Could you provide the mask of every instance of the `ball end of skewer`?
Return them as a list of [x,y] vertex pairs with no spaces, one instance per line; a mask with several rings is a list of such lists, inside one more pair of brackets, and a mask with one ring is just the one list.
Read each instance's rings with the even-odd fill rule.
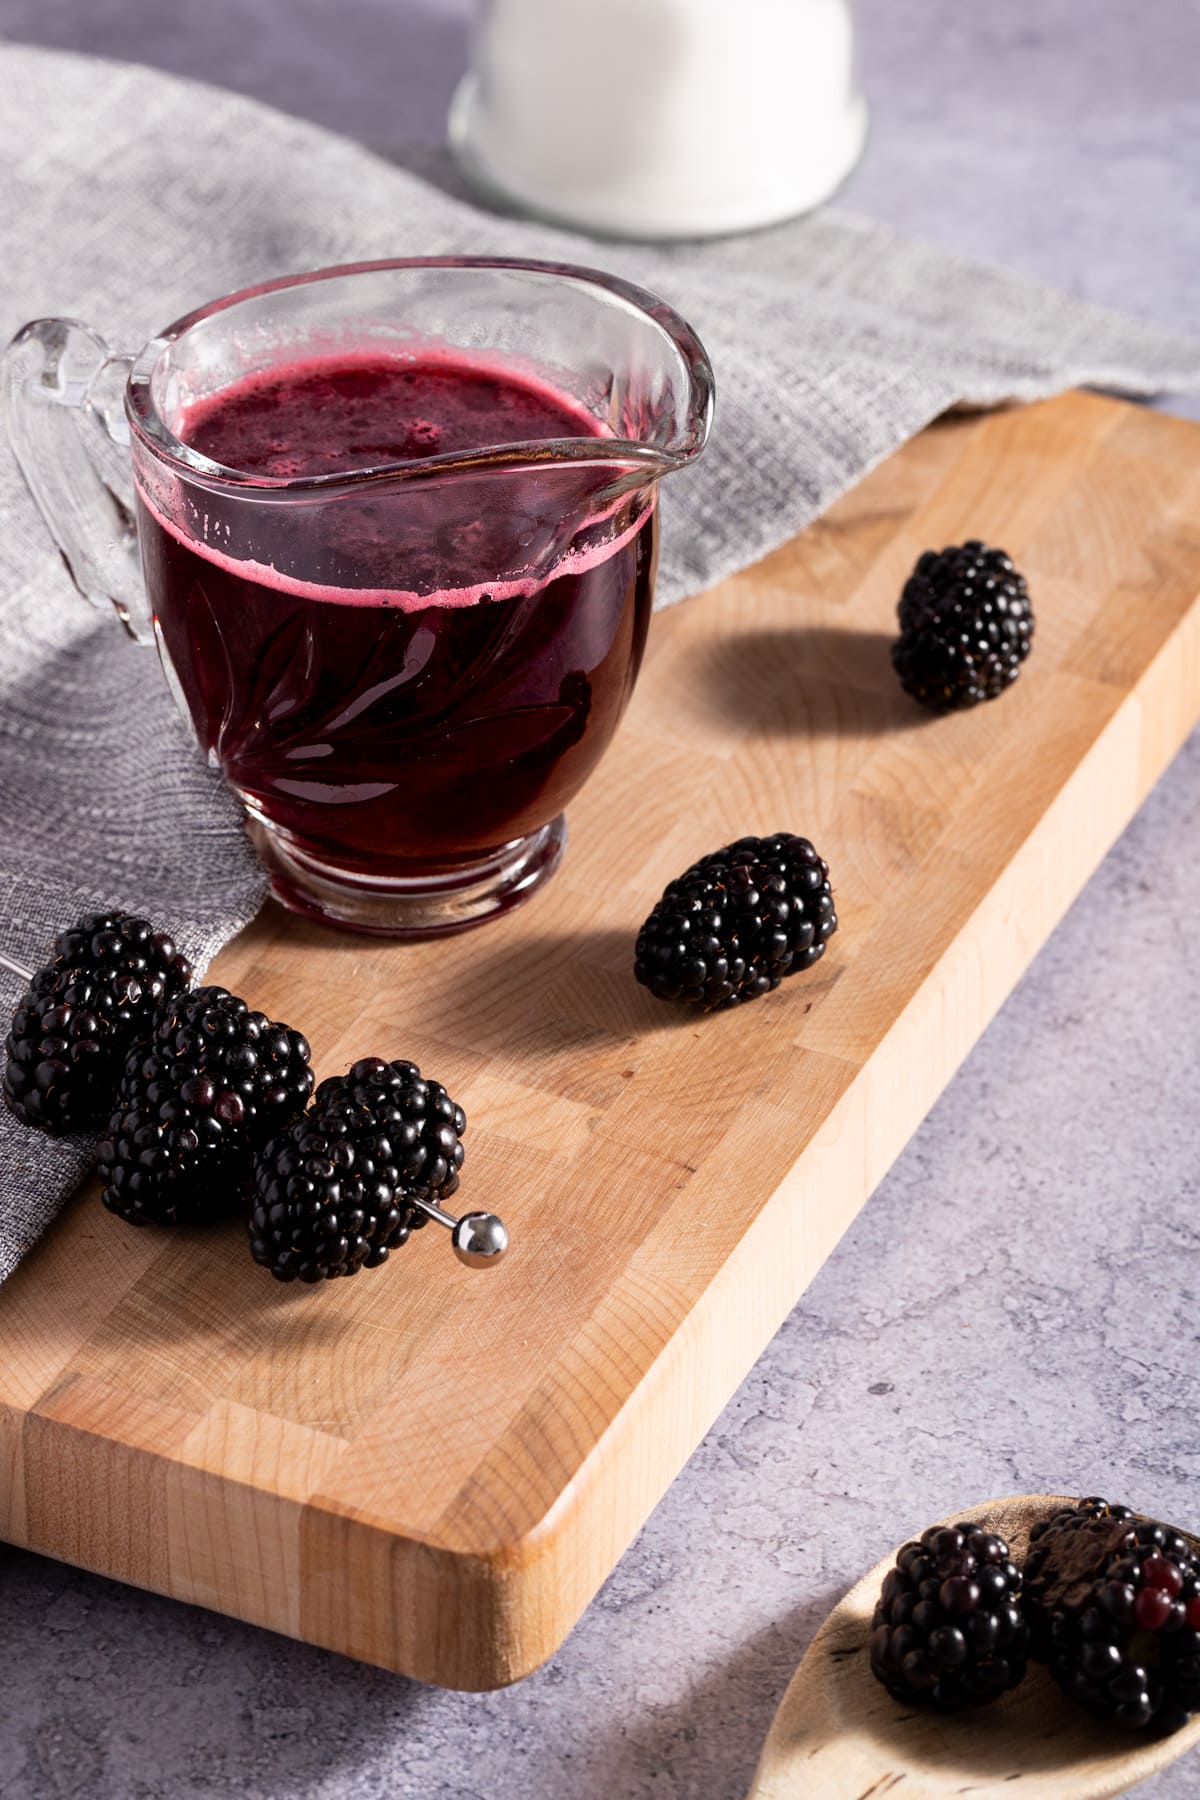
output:
[[501,1260],[508,1248],[509,1242],[508,1232],[502,1220],[494,1214],[476,1211],[464,1214],[453,1228],[453,1247],[458,1259],[467,1266],[479,1268],[492,1267]]

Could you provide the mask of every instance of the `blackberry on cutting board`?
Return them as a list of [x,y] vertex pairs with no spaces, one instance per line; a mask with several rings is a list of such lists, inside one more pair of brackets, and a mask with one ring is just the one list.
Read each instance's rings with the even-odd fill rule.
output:
[[1034,620],[1026,583],[1005,552],[974,540],[921,555],[899,601],[900,636],[892,648],[892,660],[905,691],[934,714],[964,709],[997,697],[1015,681],[1032,645]]
[[456,1191],[464,1155],[465,1114],[438,1082],[426,1079],[412,1062],[363,1058],[346,1075],[325,1080],[318,1087],[311,1109],[265,1145],[256,1159],[249,1230],[252,1256],[279,1280],[314,1282],[380,1266],[427,1218],[411,1201],[415,1196],[438,1204]]
[[659,998],[699,1005],[708,1010],[730,1007],[775,989],[784,978],[813,967],[838,927],[828,867],[808,839],[785,832],[767,837],[745,837],[701,859],[669,885],[638,933],[635,954],[635,978]]
[[103,1184],[102,1201],[112,1211],[132,1224],[197,1222],[219,1217],[234,1209],[245,1191],[254,1149],[304,1109],[312,1090],[309,1044],[300,1033],[249,1010],[246,1002],[219,987],[208,985],[160,1007],[148,1038],[129,1052],[111,1119],[97,1146],[97,1165]]
[[4,1097],[11,1110],[23,1123],[58,1134],[98,1124],[111,1107],[125,1057],[134,1039],[147,1029],[158,1004],[185,990],[192,977],[192,966],[177,950],[172,939],[143,918],[117,910],[88,914],[58,936],[50,960],[35,971],[14,1012],[5,1045]]
[[1034,1656],[1043,1661],[1068,1694],[1126,1730],[1165,1735],[1179,1728],[1200,1706],[1200,1554],[1177,1530],[1092,1496],[1034,1526],[1026,1569],[1026,1596]]
[[1004,1539],[978,1524],[964,1523],[954,1527],[930,1527],[918,1541],[905,1543],[885,1581],[874,1614],[870,1650],[871,1671],[896,1699],[906,1703],[926,1703],[946,1712],[991,1701],[1023,1680],[1027,1664],[1029,1632],[1021,1606],[1021,1578]]

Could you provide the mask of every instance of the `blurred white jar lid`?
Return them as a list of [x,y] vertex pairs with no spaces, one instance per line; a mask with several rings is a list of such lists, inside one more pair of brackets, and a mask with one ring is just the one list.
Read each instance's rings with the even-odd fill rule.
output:
[[867,109],[856,85],[849,0],[486,0],[474,42],[473,65],[458,89],[450,114],[450,138],[466,171],[474,181],[527,211],[605,233],[646,237],[699,237],[763,226],[811,208],[826,198],[854,166],[864,142]]

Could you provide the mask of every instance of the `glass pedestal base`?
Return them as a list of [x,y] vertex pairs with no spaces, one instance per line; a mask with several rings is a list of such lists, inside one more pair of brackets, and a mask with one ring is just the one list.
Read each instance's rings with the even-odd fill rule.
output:
[[291,911],[333,926],[379,936],[417,939],[454,933],[474,927],[523,903],[552,875],[561,859],[566,840],[566,821],[562,815],[535,832],[505,844],[485,858],[418,876],[376,878],[338,868],[300,852],[252,814],[247,821],[250,836],[269,874],[275,896]]

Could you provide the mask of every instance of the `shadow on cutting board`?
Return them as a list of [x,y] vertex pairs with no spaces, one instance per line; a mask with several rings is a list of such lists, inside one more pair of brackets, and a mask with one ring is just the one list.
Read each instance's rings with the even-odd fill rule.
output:
[[461,980],[462,992],[445,995],[450,1005],[461,1003],[470,1013],[472,1041],[476,1049],[536,1059],[558,1052],[635,1039],[652,1032],[696,1029],[694,1009],[662,1002],[634,981],[633,968],[637,928],[544,932],[519,939],[505,932],[497,937],[495,947],[463,967],[458,977],[446,971],[450,990]]
[[728,723],[747,735],[773,737],[870,737],[922,726],[927,718],[901,690],[890,661],[891,633],[799,625],[793,628],[770,627],[734,632],[698,646],[690,674],[701,697]]

